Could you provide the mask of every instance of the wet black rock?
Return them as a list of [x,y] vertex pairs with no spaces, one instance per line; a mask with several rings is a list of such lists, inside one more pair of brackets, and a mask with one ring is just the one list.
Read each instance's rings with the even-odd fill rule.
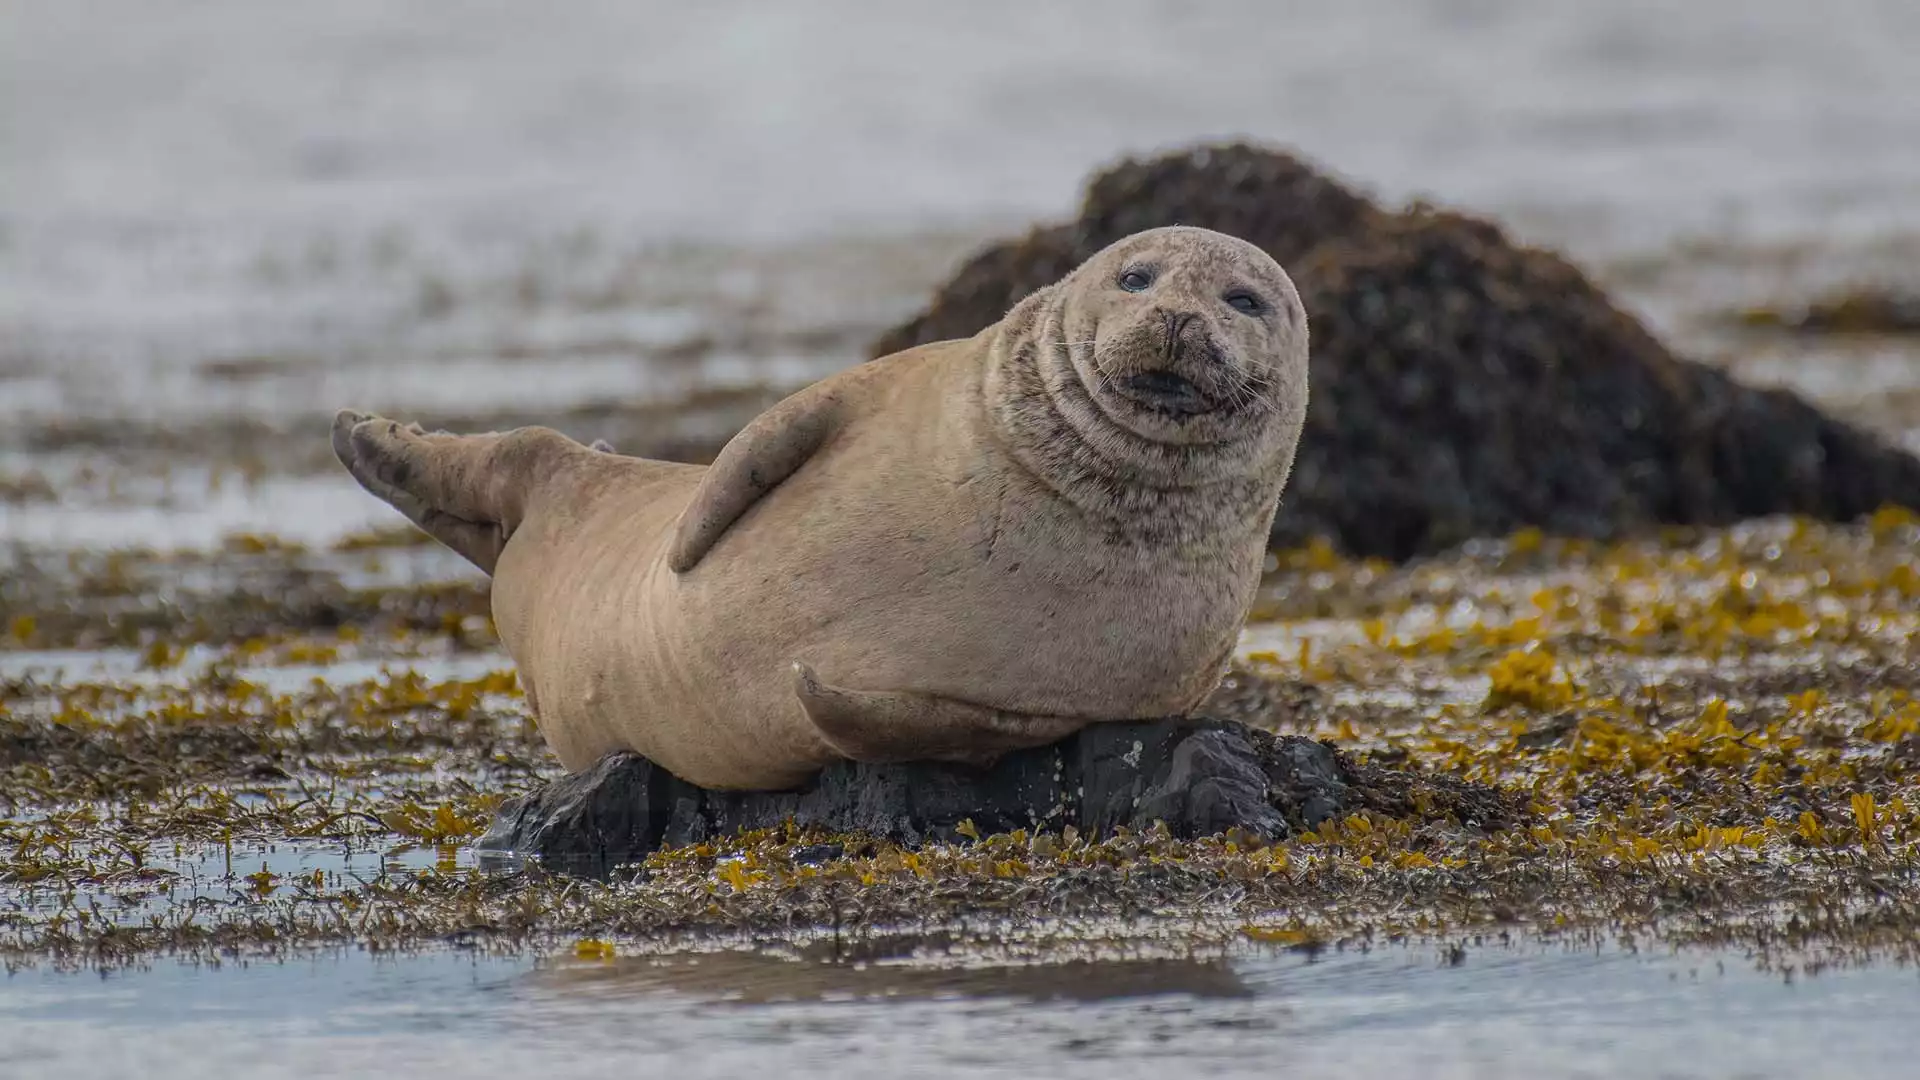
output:
[[[1072,825],[1086,835],[1108,835],[1116,826],[1143,829],[1163,820],[1175,835],[1190,838],[1238,829],[1273,840],[1362,808],[1411,812],[1404,792],[1418,787],[1430,793],[1421,803],[1430,811],[1491,828],[1512,814],[1512,802],[1494,791],[1423,776],[1402,776],[1356,763],[1323,742],[1256,731],[1233,722],[1197,719],[1099,724],[1055,745],[1011,754],[988,770],[929,763],[876,766],[841,763],[828,767],[805,789],[788,792],[724,792],[692,786],[636,754],[618,754],[502,806],[480,849],[536,856],[558,868],[596,874],[655,850],[793,821],[837,833],[859,833],[909,844],[957,839],[956,827],[969,819],[982,834],[1025,828],[1056,830]],[[807,851],[811,861],[837,856],[830,843]]]
[[1312,399],[1295,469],[1274,526],[1274,543],[1288,547],[1321,535],[1353,554],[1405,558],[1530,525],[1558,534],[1608,537],[1666,523],[1712,525],[1781,512],[1845,521],[1890,503],[1920,508],[1920,460],[1822,413],[1789,392],[1745,387],[1715,368],[1680,360],[1563,257],[1514,243],[1490,221],[1418,205],[1390,212],[1286,152],[1234,143],[1125,162],[1092,179],[1078,219],[990,248],[963,267],[924,311],[880,340],[874,354],[973,333],[1107,243],[1136,230],[1175,223],[1215,228],[1257,243],[1285,265],[1301,290],[1312,332]]

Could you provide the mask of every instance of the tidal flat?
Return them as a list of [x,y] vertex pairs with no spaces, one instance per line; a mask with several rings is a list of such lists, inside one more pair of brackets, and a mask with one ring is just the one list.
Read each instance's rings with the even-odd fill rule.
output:
[[[1891,509],[1852,526],[1779,519],[1602,545],[1525,533],[1404,566],[1344,559],[1325,546],[1277,553],[1234,669],[1206,711],[1275,731],[1321,737],[1362,760],[1498,786],[1526,803],[1522,822],[1493,832],[1420,804],[1361,813],[1273,845],[1226,837],[1184,843],[1153,831],[1104,839],[1017,833],[909,850],[883,842],[778,829],[659,852],[605,883],[529,865],[484,865],[466,849],[500,800],[557,773],[487,620],[484,583],[405,532],[350,537],[320,550],[240,536],[211,555],[118,551],[109,562],[16,555],[6,597],[14,614],[0,665],[0,767],[4,767],[0,945],[11,968],[115,970],[181,959],[230,965],[348,951],[629,956],[698,948],[964,951],[1208,947],[1248,941],[1308,951],[1418,942],[1446,951],[1492,937],[1664,950],[1709,947],[1776,974],[1912,961],[1920,898],[1920,665],[1920,518]],[[806,855],[831,839],[840,858]]]

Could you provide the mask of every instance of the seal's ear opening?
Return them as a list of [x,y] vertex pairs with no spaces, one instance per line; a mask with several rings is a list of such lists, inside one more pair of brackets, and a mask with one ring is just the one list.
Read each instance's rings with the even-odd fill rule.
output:
[[831,748],[851,761],[870,764],[940,761],[987,767],[1008,751],[1044,745],[1060,740],[1092,722],[1085,718],[1027,716],[924,693],[853,691],[823,683],[808,664],[793,663],[796,694],[806,712]]

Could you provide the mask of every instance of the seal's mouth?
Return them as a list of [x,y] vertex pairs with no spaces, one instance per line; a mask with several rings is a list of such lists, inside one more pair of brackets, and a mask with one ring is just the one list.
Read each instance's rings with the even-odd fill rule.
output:
[[1114,386],[1121,396],[1146,409],[1170,416],[1187,417],[1213,411],[1213,402],[1191,380],[1172,372],[1161,370],[1132,375],[1115,381]]

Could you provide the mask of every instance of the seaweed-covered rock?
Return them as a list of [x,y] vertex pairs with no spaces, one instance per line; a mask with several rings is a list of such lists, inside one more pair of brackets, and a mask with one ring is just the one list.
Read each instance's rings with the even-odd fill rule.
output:
[[1490,789],[1359,765],[1321,741],[1264,733],[1233,722],[1195,719],[1099,724],[1055,745],[1010,754],[988,770],[932,763],[875,766],[840,762],[827,768],[806,788],[789,792],[713,791],[690,785],[640,756],[623,752],[503,805],[479,849],[536,856],[562,869],[596,874],[659,849],[787,822],[843,833],[862,833],[910,844],[957,838],[956,827],[969,819],[981,833],[1074,827],[1089,835],[1109,835],[1115,827],[1146,828],[1161,820],[1176,836],[1195,837],[1238,829],[1273,840],[1363,807],[1406,813],[1412,789],[1426,791],[1423,805],[1475,825],[1495,827],[1515,813],[1512,800]]
[[1678,359],[1571,264],[1554,253],[1515,244],[1493,223],[1420,205],[1389,213],[1287,153],[1235,143],[1124,163],[1092,180],[1079,219],[988,250],[966,265],[925,311],[880,340],[876,354],[972,333],[1109,241],[1139,229],[1172,224],[1200,225],[1239,235],[1269,251],[1295,278],[1311,320],[1313,396],[1292,479],[1273,528],[1275,544],[1293,545],[1321,535],[1354,554],[1404,558],[1529,525],[1562,534],[1607,537],[1658,524],[1719,524],[1778,512],[1846,520],[1891,503],[1920,508],[1920,460],[1822,413],[1790,392],[1745,387],[1714,368]]

